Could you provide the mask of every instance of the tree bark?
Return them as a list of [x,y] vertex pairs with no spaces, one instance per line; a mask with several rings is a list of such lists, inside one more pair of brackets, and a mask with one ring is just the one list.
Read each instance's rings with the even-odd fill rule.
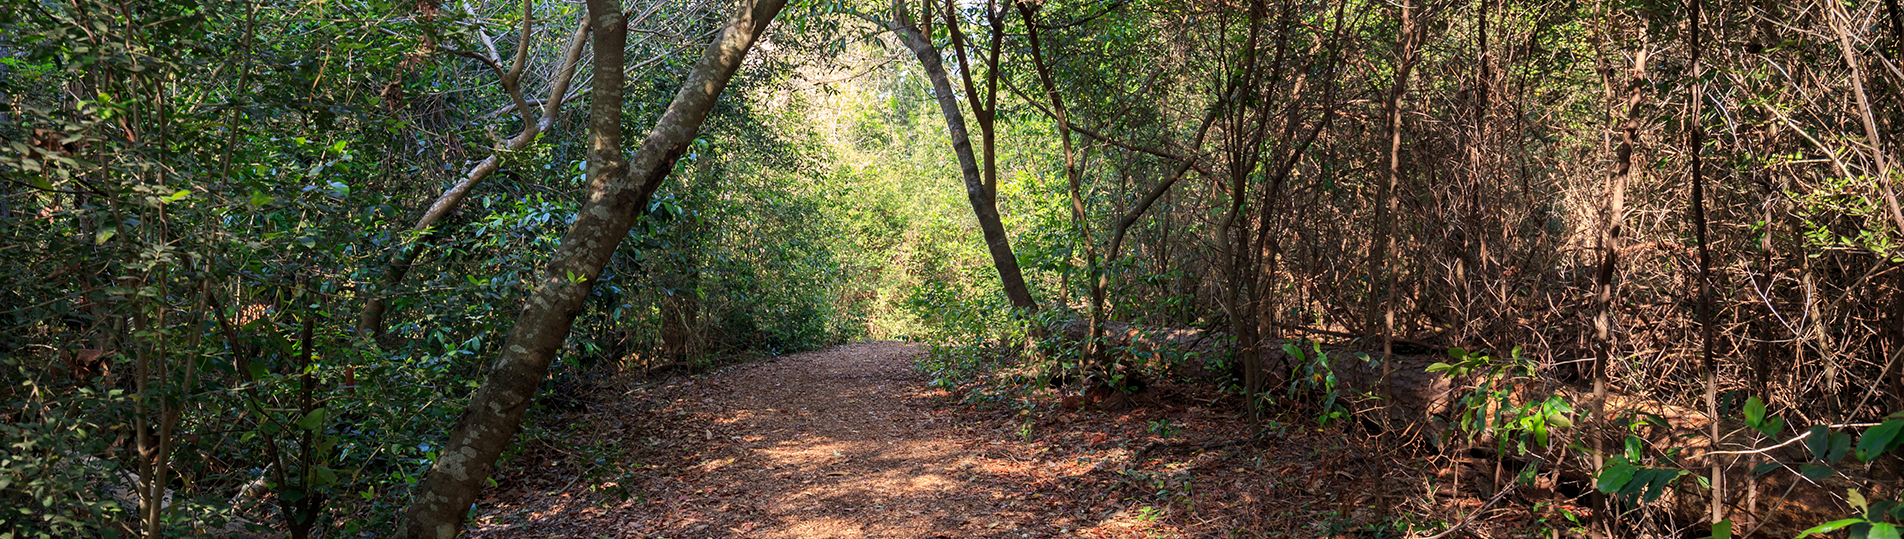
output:
[[[1107,283],[1104,269],[1099,262],[1099,255],[1090,222],[1090,216],[1082,197],[1082,162],[1074,146],[1070,121],[1064,101],[1044,60],[1035,20],[1036,7],[1029,3],[1019,2],[1016,6],[1026,26],[1028,42],[1035,72],[1049,102],[1061,141],[1065,173],[1075,226],[1086,255],[1089,295],[1087,337],[1082,340],[1081,358],[1086,365],[1099,363],[1099,348]],[[1165,187],[1174,182],[1174,178],[1166,182]]]
[[624,158],[621,149],[622,65],[626,35],[626,16],[609,0],[588,0],[589,15],[594,32],[595,61],[590,124],[589,195],[521,311],[483,385],[476,390],[459,421],[443,444],[438,458],[414,492],[394,535],[399,538],[453,538],[497,458],[518,429],[524,412],[601,271],[679,157],[683,155],[755,40],[785,5],[785,0],[745,0],[710,44],[667,109],[638,149]]
[[[1403,0],[1399,7],[1397,68],[1393,85],[1385,103],[1387,147],[1384,175],[1376,210],[1377,231],[1373,240],[1370,260],[1368,330],[1376,330],[1376,317],[1380,313],[1379,338],[1382,344],[1380,390],[1383,395],[1394,395],[1394,294],[1396,269],[1392,259],[1395,243],[1392,219],[1398,208],[1403,117],[1402,104],[1408,91],[1409,79],[1417,57],[1422,31],[1414,17],[1413,7],[1408,0]],[[1377,491],[1379,515],[1386,516],[1390,507],[1386,479],[1379,479]]]
[[1391,355],[1389,340],[1392,334],[1393,315],[1388,295],[1394,272],[1389,259],[1394,246],[1392,216],[1397,210],[1400,170],[1401,134],[1403,123],[1402,103],[1407,91],[1409,78],[1414,66],[1419,33],[1416,27],[1411,6],[1404,1],[1399,7],[1398,64],[1394,80],[1384,105],[1386,116],[1384,124],[1387,143],[1382,181],[1379,188],[1374,220],[1377,228],[1371,243],[1368,308],[1365,332],[1379,335],[1385,349],[1384,357]]
[[[1617,286],[1614,280],[1621,251],[1620,243],[1624,218],[1624,194],[1632,173],[1634,144],[1638,137],[1640,107],[1647,87],[1647,65],[1651,51],[1644,45],[1635,54],[1626,85],[1617,89],[1615,85],[1612,66],[1605,64],[1605,52],[1600,51],[1600,70],[1608,99],[1613,100],[1624,90],[1624,117],[1614,127],[1620,133],[1620,143],[1613,150],[1613,170],[1607,179],[1607,200],[1601,231],[1595,241],[1602,257],[1595,275],[1594,295],[1592,300],[1595,356],[1592,366],[1593,396],[1590,402],[1590,414],[1595,432],[1605,432],[1612,424],[1606,420],[1606,401],[1608,396],[1607,367],[1613,361],[1614,349],[1612,322]],[[1605,469],[1605,436],[1596,435],[1592,437],[1593,472],[1597,473]],[[1611,526],[1613,519],[1602,520],[1602,525]],[[1611,504],[1611,500],[1601,499],[1599,504]],[[1605,506],[1596,504],[1596,511]]]
[[[1714,327],[1713,323],[1710,254],[1705,204],[1705,185],[1700,154],[1704,144],[1704,130],[1699,118],[1703,96],[1700,75],[1702,0],[1691,0],[1688,30],[1691,71],[1693,75],[1690,87],[1686,123],[1689,128],[1688,153],[1690,160],[1690,215],[1697,243],[1699,292],[1697,316],[1701,330],[1701,369],[1704,377],[1706,414],[1708,418],[1720,418],[1717,407],[1718,377],[1716,360],[1713,354]],[[1726,480],[1719,457],[1708,454],[1711,492],[1708,520],[1715,523],[1725,519]],[[1712,447],[1718,447],[1721,439],[1719,421],[1707,421]]]
[[[968,197],[1008,299],[1014,308],[1030,312],[1038,311],[1038,305],[1031,296],[997,210],[995,195],[996,171],[988,111],[973,100],[974,111],[984,131],[985,170],[981,171],[979,160],[974,151],[964,117],[939,51],[913,22],[903,3],[895,1],[892,21],[867,20],[885,27],[899,37],[918,60],[933,86],[934,96],[944,116],[960,166]],[[996,45],[990,77],[996,76]],[[956,36],[956,20],[947,20],[947,24]],[[975,100],[980,97],[972,94],[969,99]],[[970,74],[968,69],[963,72],[968,79]],[[968,89],[975,87],[967,80]]]
[[[1263,364],[1264,351],[1256,319],[1257,307],[1253,294],[1258,270],[1250,237],[1254,229],[1239,223],[1248,218],[1245,211],[1254,172],[1261,160],[1261,149],[1269,124],[1268,118],[1274,85],[1280,81],[1291,35],[1292,19],[1273,18],[1262,1],[1250,3],[1247,12],[1247,35],[1238,51],[1240,66],[1230,84],[1236,97],[1223,114],[1225,128],[1221,133],[1221,161],[1224,165],[1222,177],[1211,179],[1227,193],[1224,215],[1212,232],[1225,274],[1219,301],[1238,344],[1236,355],[1244,370],[1244,384],[1251,413],[1260,412],[1261,400],[1256,397],[1264,389]],[[1265,69],[1259,48],[1266,33],[1276,36],[1273,56]],[[1279,27],[1265,29],[1264,24],[1275,19]],[[1285,12],[1290,2],[1283,2]]]

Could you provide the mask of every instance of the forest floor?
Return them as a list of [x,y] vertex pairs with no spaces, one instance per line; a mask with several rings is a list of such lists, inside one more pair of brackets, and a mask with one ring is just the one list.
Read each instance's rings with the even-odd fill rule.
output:
[[[1392,537],[1447,527],[1447,519],[1419,516],[1441,511],[1467,513],[1482,502],[1472,497],[1425,500],[1429,477],[1397,456],[1374,458],[1343,429],[1286,425],[1254,437],[1234,402],[1212,391],[1154,384],[1139,405],[1119,411],[1064,408],[1055,390],[1045,390],[1030,409],[959,404],[954,396],[931,388],[912,365],[921,349],[906,343],[880,342],[838,346],[666,381],[596,388],[585,409],[537,418],[544,435],[527,437],[479,503],[471,537],[1021,538],[1026,537]],[[1496,513],[1485,519],[1495,538],[1538,527],[1537,515],[1524,511]],[[1379,515],[1382,489],[1389,491],[1390,518]]]

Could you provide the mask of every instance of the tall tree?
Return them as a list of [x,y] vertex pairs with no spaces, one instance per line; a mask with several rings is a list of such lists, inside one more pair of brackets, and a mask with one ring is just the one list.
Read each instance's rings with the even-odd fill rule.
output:
[[454,538],[497,458],[520,427],[522,416],[604,266],[691,142],[751,47],[785,5],[785,0],[743,0],[689,73],[678,93],[635,153],[624,156],[620,147],[626,15],[610,0],[588,0],[588,12],[594,36],[593,87],[591,93],[588,177],[589,195],[521,311],[485,381],[474,394],[404,512],[395,535],[400,538]]
[[[1156,148],[1135,145],[1109,137],[1075,122],[1057,86],[1052,63],[1046,60],[1040,33],[1041,28],[1071,26],[1040,23],[1036,16],[1042,5],[1021,1],[1016,4],[1025,25],[1032,65],[1047,103],[1021,94],[1021,98],[1055,122],[1064,153],[1067,184],[1078,232],[1086,246],[1089,297],[1088,318],[1082,352],[1087,362],[1102,361],[1097,349],[1102,335],[1110,276],[1109,267],[1115,264],[1130,228],[1198,163],[1197,159],[1205,137],[1237,85],[1225,86],[1200,123],[1186,155],[1180,155]],[[1074,148],[1073,132],[1101,143],[1155,156],[1176,162],[1176,166],[1112,224],[1109,244],[1099,255],[1082,194],[1082,179],[1085,167]]]
[[[892,31],[915,56],[931,82],[935,99],[941,108],[958,159],[968,198],[1007,297],[1015,309],[1035,312],[1039,307],[1030,294],[1017,259],[1002,223],[996,202],[997,169],[996,156],[996,130],[999,60],[1003,44],[1003,11],[991,0],[985,6],[991,34],[984,52],[986,67],[983,77],[985,92],[981,93],[968,60],[966,37],[960,30],[956,1],[948,0],[943,3],[943,16],[959,64],[963,85],[981,135],[982,168],[979,155],[975,154],[963,112],[938,48],[932,42],[928,32],[915,25],[904,1],[895,0],[890,21],[861,14],[861,18]],[[935,3],[927,0],[922,14],[929,29]]]
[[1103,318],[1102,308],[1105,301],[1104,270],[1101,266],[1088,211],[1082,193],[1083,159],[1074,144],[1069,115],[1062,96],[1043,57],[1035,14],[1038,6],[1022,1],[1015,4],[1024,24],[1034,70],[1050,106],[1049,112],[1058,125],[1056,130],[1060,138],[1067,186],[1076,235],[1084,245],[1090,294],[1086,337],[1081,347],[1083,359],[1089,364],[1098,361],[1098,344]]
[[[1697,312],[1698,323],[1701,329],[1701,370],[1704,376],[1706,413],[1709,418],[1718,418],[1718,367],[1713,353],[1714,327],[1712,317],[1712,278],[1706,209],[1706,191],[1701,158],[1705,135],[1700,116],[1702,105],[1701,61],[1703,1],[1693,0],[1689,4],[1690,11],[1688,29],[1691,77],[1685,123],[1688,128],[1687,153],[1690,160],[1690,217],[1697,246],[1697,263],[1699,294]],[[1711,492],[1708,519],[1715,523],[1725,519],[1725,480],[1719,455],[1708,453]],[[1714,447],[1721,442],[1719,421],[1708,421],[1708,434]]]
[[[1622,107],[1616,124],[1614,115],[1608,114],[1608,126],[1618,132],[1619,142],[1612,149],[1612,169],[1605,179],[1605,205],[1601,213],[1601,226],[1594,240],[1601,258],[1595,274],[1592,302],[1595,358],[1592,367],[1593,393],[1590,415],[1602,430],[1609,425],[1604,416],[1608,385],[1607,369],[1614,356],[1613,328],[1615,303],[1618,289],[1615,279],[1620,258],[1627,186],[1633,175],[1633,153],[1639,137],[1641,115],[1648,85],[1647,70],[1651,53],[1643,34],[1641,47],[1633,56],[1633,62],[1622,85],[1604,49],[1596,55],[1607,101],[1620,103]],[[1592,438],[1595,470],[1603,469],[1605,462],[1605,436],[1596,434]],[[1604,48],[1604,44],[1597,44],[1596,48]]]
[[1368,281],[1370,285],[1365,333],[1374,333],[1382,344],[1384,370],[1390,367],[1393,350],[1394,328],[1393,290],[1396,271],[1391,254],[1395,247],[1393,217],[1398,210],[1398,192],[1400,188],[1403,116],[1403,102],[1408,92],[1410,76],[1417,61],[1422,34],[1412,3],[1405,1],[1399,4],[1395,75],[1384,104],[1385,119],[1384,128],[1386,147],[1381,182],[1378,187],[1374,221],[1377,227],[1371,243]]
[[[1217,160],[1222,166],[1221,174],[1212,180],[1221,186],[1225,199],[1223,217],[1214,231],[1218,253],[1226,273],[1219,303],[1237,340],[1239,361],[1244,368],[1245,386],[1254,395],[1264,388],[1262,362],[1265,352],[1255,314],[1259,312],[1254,292],[1259,272],[1252,239],[1255,228],[1247,225],[1249,202],[1257,167],[1262,161],[1262,149],[1269,132],[1271,110],[1275,108],[1272,96],[1280,82],[1286,63],[1295,20],[1288,16],[1294,2],[1282,1],[1279,16],[1272,18],[1264,1],[1250,3],[1244,22],[1246,37],[1235,54],[1239,65],[1229,83],[1235,89],[1236,99],[1230,100],[1221,115],[1222,129],[1218,142]],[[1274,36],[1273,52],[1266,61],[1261,47],[1266,33]],[[1260,402],[1252,397],[1249,408],[1256,412]],[[1264,28],[1272,20],[1279,25],[1274,28]]]

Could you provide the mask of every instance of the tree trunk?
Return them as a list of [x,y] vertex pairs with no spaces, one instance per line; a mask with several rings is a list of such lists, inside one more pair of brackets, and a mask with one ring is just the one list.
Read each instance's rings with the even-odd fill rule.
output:
[[1221,161],[1225,167],[1220,181],[1228,196],[1224,216],[1212,232],[1226,275],[1222,285],[1220,302],[1237,343],[1236,357],[1245,370],[1245,387],[1251,412],[1260,412],[1261,400],[1256,397],[1266,388],[1262,377],[1264,350],[1256,320],[1257,306],[1254,295],[1257,269],[1251,238],[1254,229],[1240,222],[1247,219],[1246,202],[1250,196],[1253,173],[1261,161],[1260,152],[1267,130],[1271,89],[1280,79],[1290,37],[1292,20],[1286,18],[1278,19],[1280,26],[1266,31],[1276,36],[1273,58],[1269,61],[1271,74],[1265,75],[1259,47],[1265,31],[1264,22],[1271,19],[1266,4],[1255,2],[1249,5],[1247,37],[1239,51],[1241,66],[1235,77],[1229,81],[1236,98],[1224,113],[1225,127],[1221,140]]
[[692,140],[755,40],[785,5],[785,0],[744,0],[689,73],[679,92],[637,151],[624,160],[621,150],[622,65],[626,34],[625,17],[611,1],[588,0],[589,15],[594,31],[595,60],[590,123],[589,196],[528,298],[484,384],[474,392],[460,420],[444,442],[439,457],[416,488],[394,534],[398,538],[454,538],[496,459],[519,428],[524,412],[600,272],[647,203]]
[[[1030,294],[997,210],[994,187],[980,168],[958,100],[938,50],[913,22],[903,4],[895,1],[892,22],[875,22],[883,25],[898,36],[919,61],[933,86],[934,96],[944,116],[960,166],[968,197],[1008,299],[1014,308],[1034,312],[1039,308]],[[987,168],[994,167],[990,131],[987,127],[985,142]],[[947,21],[948,26],[957,21]],[[974,100],[979,96],[967,96]]]
[[[1108,275],[1103,269],[1115,264],[1129,230],[1143,215],[1197,164],[1197,155],[1209,130],[1223,110],[1235,88],[1231,87],[1221,92],[1201,121],[1187,155],[1177,155],[1157,149],[1137,148],[1133,150],[1176,161],[1171,173],[1152,187],[1144,197],[1123,212],[1121,216],[1112,226],[1108,247],[1100,254],[1095,251],[1095,243],[1087,243],[1092,271],[1087,285],[1090,289],[1090,324],[1087,337],[1079,340],[1086,349],[1085,358],[1095,357],[1096,343],[1100,342],[1107,319],[1102,313],[1105,307]],[[1020,2],[1018,7],[1027,27],[1026,33],[1035,70],[1051,106],[1047,108],[1036,101],[1026,98],[1035,107],[1057,122],[1067,161],[1066,169],[1074,210],[1074,216],[1079,219],[1086,238],[1092,238],[1082,208],[1079,180],[1082,170],[1073,156],[1071,131],[1112,146],[1133,147],[1109,138],[1098,132],[1073,123],[1058,91],[1050,67],[1044,60],[1034,16],[1038,7]]]
[[664,285],[660,295],[661,336],[664,364],[687,364],[698,355],[695,336],[698,324],[700,302],[697,272],[698,258],[694,253],[699,247],[698,242],[687,242],[679,269],[663,281]]
[[[1621,138],[1613,156],[1614,169],[1607,179],[1607,202],[1601,231],[1596,241],[1602,258],[1596,272],[1593,302],[1594,312],[1593,320],[1595,357],[1592,366],[1593,396],[1590,402],[1590,415],[1595,431],[1606,431],[1610,425],[1606,420],[1605,404],[1608,396],[1607,367],[1613,361],[1614,345],[1612,338],[1613,301],[1617,293],[1615,281],[1624,216],[1624,198],[1626,187],[1632,173],[1632,155],[1638,134],[1640,105],[1646,88],[1646,70],[1651,51],[1643,46],[1634,56],[1634,62],[1624,89],[1625,116],[1617,125]],[[1593,472],[1603,471],[1606,451],[1604,436],[1594,436],[1592,442]],[[1602,64],[1600,68],[1609,100],[1617,95],[1611,66]],[[1604,520],[1604,524],[1611,526],[1612,520]],[[1613,503],[1603,499],[1600,504]]]
[[[1105,318],[1103,312],[1106,301],[1107,276],[1099,260],[1099,254],[1090,222],[1090,217],[1082,196],[1082,162],[1073,143],[1071,123],[1064,101],[1044,60],[1035,19],[1036,6],[1026,3],[1018,3],[1017,7],[1026,28],[1034,69],[1049,102],[1061,141],[1068,192],[1071,201],[1074,224],[1086,255],[1089,297],[1087,334],[1081,345],[1081,359],[1085,365],[1099,364],[1100,335]],[[1164,189],[1174,182],[1174,178],[1164,183]],[[1107,370],[1111,365],[1099,365]]]
[[[1702,0],[1691,0],[1688,30],[1691,69],[1693,73],[1685,124],[1689,127],[1688,154],[1690,161],[1691,204],[1690,211],[1697,244],[1699,293],[1697,315],[1701,331],[1701,369],[1704,376],[1706,413],[1708,418],[1720,418],[1717,405],[1718,375],[1713,349],[1714,334],[1709,243],[1705,205],[1705,186],[1700,155],[1703,148],[1704,132],[1700,119],[1702,92],[1700,73]],[[1715,524],[1725,518],[1726,477],[1719,458],[1708,455],[1708,461],[1711,492],[1708,519]],[[1707,421],[1711,446],[1716,448],[1721,440],[1719,421]]]
[[[1392,261],[1395,244],[1392,219],[1398,208],[1398,196],[1401,160],[1400,154],[1403,123],[1402,104],[1408,90],[1410,76],[1416,60],[1422,33],[1410,3],[1405,0],[1399,5],[1398,68],[1385,105],[1387,146],[1386,161],[1376,214],[1377,231],[1372,243],[1369,280],[1370,287],[1367,331],[1376,330],[1376,317],[1380,313],[1379,338],[1382,344],[1380,392],[1385,395],[1394,395],[1394,292],[1397,269]],[[1386,479],[1377,479],[1378,515],[1387,516],[1390,506]]]
[[1395,271],[1390,262],[1390,254],[1394,247],[1392,216],[1398,211],[1401,140],[1403,121],[1402,103],[1407,91],[1409,78],[1414,64],[1419,32],[1414,21],[1411,6],[1405,2],[1400,5],[1397,68],[1394,81],[1384,105],[1386,145],[1385,164],[1375,209],[1376,232],[1371,242],[1371,254],[1369,260],[1369,278],[1370,288],[1364,333],[1377,334],[1384,345],[1384,362],[1391,354],[1389,341],[1392,337],[1393,316],[1390,295]]

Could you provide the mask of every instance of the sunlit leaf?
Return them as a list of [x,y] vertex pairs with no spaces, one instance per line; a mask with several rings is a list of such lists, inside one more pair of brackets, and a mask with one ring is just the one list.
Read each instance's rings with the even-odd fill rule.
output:
[[1829,522],[1812,527],[1802,532],[1796,539],[1801,539],[1816,534],[1828,533],[1834,531],[1856,524],[1864,522],[1864,519],[1854,518],[1848,518]]

